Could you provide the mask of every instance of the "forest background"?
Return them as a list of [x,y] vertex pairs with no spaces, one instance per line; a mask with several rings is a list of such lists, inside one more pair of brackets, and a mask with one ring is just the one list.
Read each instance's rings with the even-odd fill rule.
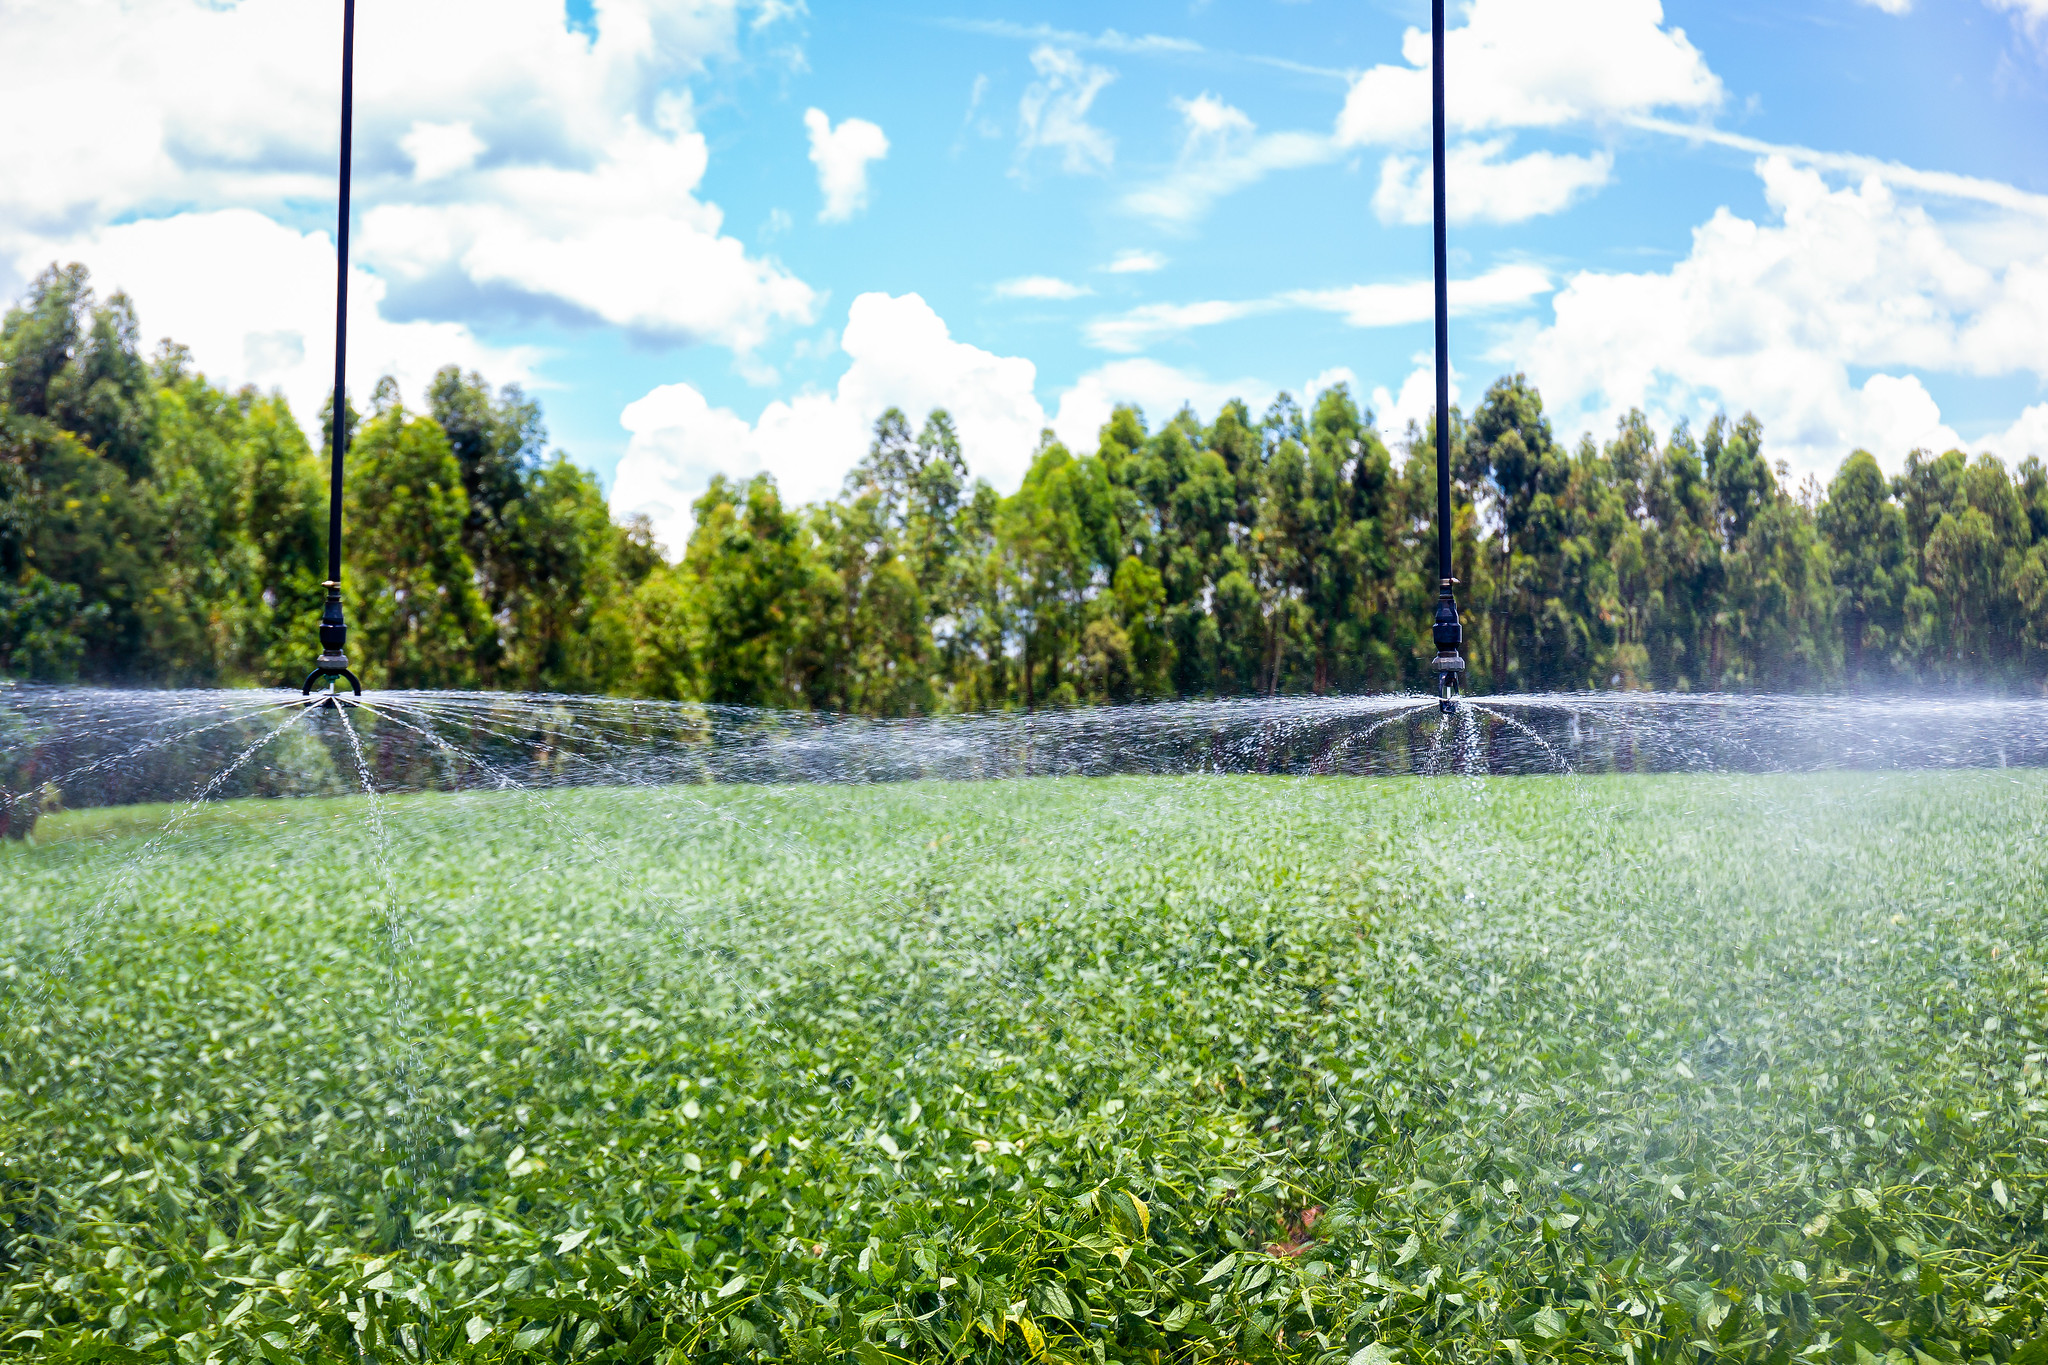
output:
[[[675,563],[644,521],[615,524],[596,478],[547,445],[539,404],[448,367],[411,408],[387,378],[364,414],[350,406],[345,573],[352,655],[373,685],[603,693],[892,715],[1181,697],[1426,688],[1433,571],[1434,431],[1412,428],[1391,448],[1344,385],[1319,393],[1306,413],[1285,395],[1259,416],[1233,401],[1206,423],[1186,408],[1154,427],[1134,408],[1117,409],[1092,454],[1075,455],[1047,433],[1017,491],[971,481],[948,415],[887,413],[838,497],[809,507],[784,505],[771,478],[712,481]],[[1913,451],[1890,479],[1867,451],[1850,452],[1831,481],[1793,486],[1751,416],[1658,434],[1632,413],[1605,442],[1560,443],[1533,388],[1518,374],[1494,382],[1470,417],[1452,411],[1457,559],[1475,691],[1645,687],[1705,690],[1892,688],[1948,680],[2037,692],[2048,677],[2048,473],[2041,462]],[[214,387],[171,340],[144,358],[128,298],[96,299],[83,267],[50,267],[0,325],[0,677],[171,685],[281,685],[303,674],[322,593],[326,463],[279,395]]]

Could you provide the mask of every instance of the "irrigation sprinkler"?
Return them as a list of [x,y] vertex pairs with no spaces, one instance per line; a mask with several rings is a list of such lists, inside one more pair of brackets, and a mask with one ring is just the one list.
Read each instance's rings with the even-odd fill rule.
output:
[[350,195],[352,148],[352,95],[355,0],[344,0],[337,249],[338,268],[334,384],[332,414],[328,533],[328,569],[325,601],[317,632],[322,651],[302,687],[302,695],[309,695],[318,680],[327,679],[331,693],[337,680],[346,680],[360,697],[363,686],[350,668],[345,651],[347,633],[341,589],[343,472],[347,435],[345,388],[346,322],[349,257]]
[[1454,593],[1450,467],[1445,134],[1445,0],[1433,0],[1433,60],[1434,266],[1437,505],[1437,542],[1440,591],[1433,622],[1433,637],[1437,652],[1432,665],[1440,709],[1447,714],[1453,712],[1467,666],[1459,651],[1463,633]]

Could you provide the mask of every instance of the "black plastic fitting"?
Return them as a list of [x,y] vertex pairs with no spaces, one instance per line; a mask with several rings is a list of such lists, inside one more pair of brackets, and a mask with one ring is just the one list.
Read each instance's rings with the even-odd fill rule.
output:
[[302,687],[302,695],[310,695],[315,683],[323,679],[342,678],[350,684],[356,697],[362,694],[361,683],[352,672],[345,651],[347,631],[339,582],[330,581],[324,584],[327,594],[318,630],[318,637],[323,651]]

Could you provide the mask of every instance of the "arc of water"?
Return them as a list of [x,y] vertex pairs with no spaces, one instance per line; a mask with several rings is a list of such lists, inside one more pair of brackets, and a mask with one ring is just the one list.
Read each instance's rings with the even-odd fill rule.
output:
[[1471,709],[1505,723],[1529,737],[1568,775],[1576,775],[1570,763],[1531,727],[1512,717],[1486,706],[1468,702]]
[[390,861],[390,839],[382,805],[382,796],[377,790],[357,730],[349,718],[347,704],[336,708],[368,803],[372,825],[374,857],[382,885],[384,946],[387,985],[394,1021],[404,1030],[395,1079],[405,1100],[402,1130],[407,1150],[416,1153],[419,1143],[420,1106],[417,1079],[423,1048],[417,1029],[412,1026],[410,981],[404,971],[413,945],[409,935],[401,942],[401,903]]
[[46,780],[60,786],[112,765],[130,760],[157,749],[232,725],[240,724],[271,711],[303,707],[309,703],[300,698],[295,697],[287,701],[267,703],[231,717],[172,735],[158,737],[117,753],[66,770]]
[[[79,920],[67,938],[68,966],[74,966],[113,902],[133,891],[142,866],[160,850],[164,844],[229,778],[272,741],[302,721],[308,712],[308,708],[296,708],[290,717],[248,746],[203,785],[185,806],[168,820],[162,828],[117,871],[113,882],[95,903],[91,911]],[[50,975],[46,975],[44,986],[37,999],[45,1002],[55,985]]]
[[1363,731],[1350,733],[1318,763],[1318,770],[1328,772],[1335,763],[1338,756],[1355,745],[1369,739],[1382,729],[1396,721],[1413,716],[1436,704],[1432,699],[1395,712],[1375,722]]

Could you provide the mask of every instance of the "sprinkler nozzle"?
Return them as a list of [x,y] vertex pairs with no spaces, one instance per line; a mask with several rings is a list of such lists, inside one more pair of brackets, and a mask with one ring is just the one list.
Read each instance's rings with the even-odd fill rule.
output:
[[345,678],[358,698],[363,691],[360,682],[351,671],[345,651],[347,633],[339,581],[324,582],[327,594],[318,631],[322,651],[302,687],[302,695],[310,695],[316,682],[322,679]]
[[1446,578],[1441,581],[1439,599],[1433,620],[1433,637],[1437,652],[1432,664],[1436,677],[1436,690],[1441,711],[1447,715],[1455,711],[1456,699],[1467,666],[1458,650],[1462,640],[1462,628],[1453,592],[1456,579]]

